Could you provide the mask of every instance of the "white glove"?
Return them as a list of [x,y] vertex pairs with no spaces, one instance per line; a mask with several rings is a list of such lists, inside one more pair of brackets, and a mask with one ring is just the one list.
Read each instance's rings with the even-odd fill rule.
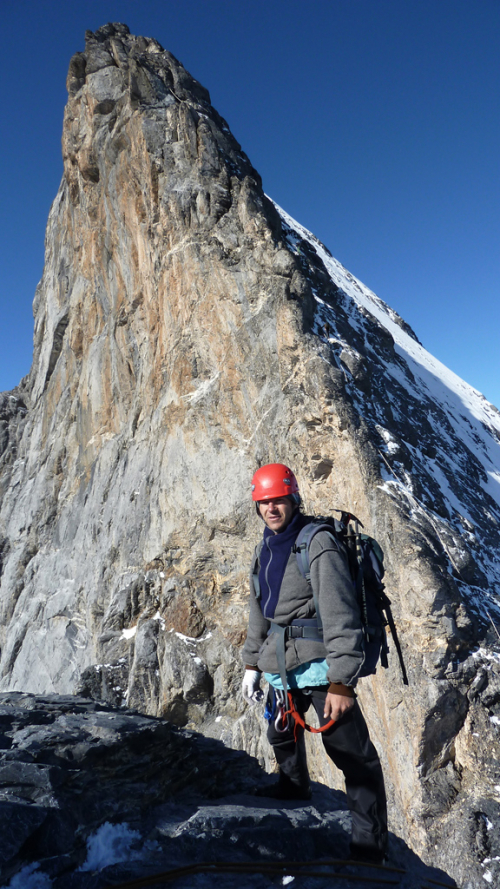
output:
[[260,684],[261,672],[251,669],[246,669],[244,675],[242,685],[242,693],[245,700],[251,704],[261,701],[264,695],[263,691],[260,688]]

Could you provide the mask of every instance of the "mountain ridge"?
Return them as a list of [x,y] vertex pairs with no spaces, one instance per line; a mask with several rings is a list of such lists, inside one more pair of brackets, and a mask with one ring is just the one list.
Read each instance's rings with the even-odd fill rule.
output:
[[[383,303],[346,271],[312,237],[265,196],[259,176],[200,86],[156,41],[131,35],[126,25],[110,25],[86,35],[86,48],[70,62],[63,140],[64,175],[48,221],[44,275],[35,295],[34,360],[28,380],[0,400],[0,687],[3,691],[81,693],[170,720],[253,755],[269,772],[273,769],[259,712],[246,708],[240,695],[240,646],[245,633],[248,563],[261,527],[249,503],[249,483],[256,465],[279,459],[293,464],[308,511],[326,514],[335,506],[350,506],[385,549],[388,583],[411,686],[403,693],[393,651],[389,669],[360,683],[360,699],[383,760],[390,796],[391,828],[428,860],[476,887],[484,879],[475,852],[486,812],[493,826],[481,848],[494,859],[500,838],[494,757],[500,697],[500,660],[489,613],[495,622],[499,505],[487,455],[498,452],[498,418],[462,388],[478,415],[468,427],[444,390],[437,392],[419,344]],[[328,784],[338,780],[317,746],[311,749],[312,775]],[[494,428],[485,439],[481,416]]]

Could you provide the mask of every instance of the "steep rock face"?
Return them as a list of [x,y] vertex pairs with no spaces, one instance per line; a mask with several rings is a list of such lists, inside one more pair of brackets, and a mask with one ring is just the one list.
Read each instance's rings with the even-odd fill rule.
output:
[[[472,886],[483,884],[478,860],[498,855],[498,777],[491,752],[500,698],[493,626],[498,611],[493,584],[498,574],[499,418],[465,383],[462,407],[405,323],[334,261],[326,250],[263,195],[260,179],[201,86],[154,40],[131,36],[125,25],[108,25],[86,36],[86,48],[71,59],[63,137],[64,175],[48,221],[44,275],[35,295],[34,361],[28,380],[0,402],[0,560],[1,688],[39,693],[79,691],[188,726],[253,754],[272,769],[260,714],[245,710],[240,694],[239,648],[245,633],[248,563],[261,526],[248,502],[251,474],[259,463],[280,458],[295,467],[308,510],[327,514],[335,505],[352,508],[386,551],[387,578],[411,683],[403,690],[393,652],[389,671],[362,682],[361,700],[385,765],[391,803],[391,826],[419,852]],[[312,755],[314,774],[332,782],[331,768],[315,745]]]

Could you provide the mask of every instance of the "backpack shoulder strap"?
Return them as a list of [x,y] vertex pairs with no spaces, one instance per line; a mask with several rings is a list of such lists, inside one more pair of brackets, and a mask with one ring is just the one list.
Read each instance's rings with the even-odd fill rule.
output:
[[337,531],[337,523],[334,519],[335,525],[326,522],[321,518],[316,521],[311,522],[304,526],[299,533],[296,539],[294,550],[297,556],[297,561],[300,572],[310,585],[310,562],[309,551],[311,543],[316,534],[321,531],[326,531],[337,546],[338,544]]
[[297,537],[293,550],[296,554],[298,567],[301,574],[306,580],[311,590],[315,607],[318,630],[322,632],[322,622],[319,607],[319,602],[316,593],[311,583],[310,570],[310,562],[309,551],[311,543],[316,534],[321,531],[326,531],[337,546],[336,525],[336,520],[335,525],[325,522],[321,516],[317,521],[310,522],[302,528]]
[[256,599],[260,601],[261,595],[260,583],[259,579],[260,557],[263,545],[263,541],[261,540],[255,549],[252,564],[251,570],[252,580],[254,588]]

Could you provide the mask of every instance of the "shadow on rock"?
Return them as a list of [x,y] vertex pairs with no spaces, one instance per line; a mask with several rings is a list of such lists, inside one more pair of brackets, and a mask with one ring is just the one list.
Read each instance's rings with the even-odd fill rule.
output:
[[[98,889],[182,867],[221,862],[237,866],[257,862],[265,864],[306,861],[321,869],[321,860],[348,858],[350,822],[344,794],[315,783],[312,801],[300,805],[253,796],[255,789],[268,779],[252,756],[226,748],[221,742],[176,727],[163,720],[72,696],[41,696],[13,693],[0,695],[0,777],[1,885],[6,886],[16,877],[18,886],[42,886],[47,889]],[[426,879],[454,883],[443,873],[425,866],[399,838],[391,837],[391,865],[406,869],[406,874],[388,873],[403,889],[420,889]],[[267,874],[201,873],[175,879],[175,887],[266,887],[283,882],[280,877]],[[300,876],[299,887],[332,887],[332,878]],[[345,871],[342,886],[350,885]]]

